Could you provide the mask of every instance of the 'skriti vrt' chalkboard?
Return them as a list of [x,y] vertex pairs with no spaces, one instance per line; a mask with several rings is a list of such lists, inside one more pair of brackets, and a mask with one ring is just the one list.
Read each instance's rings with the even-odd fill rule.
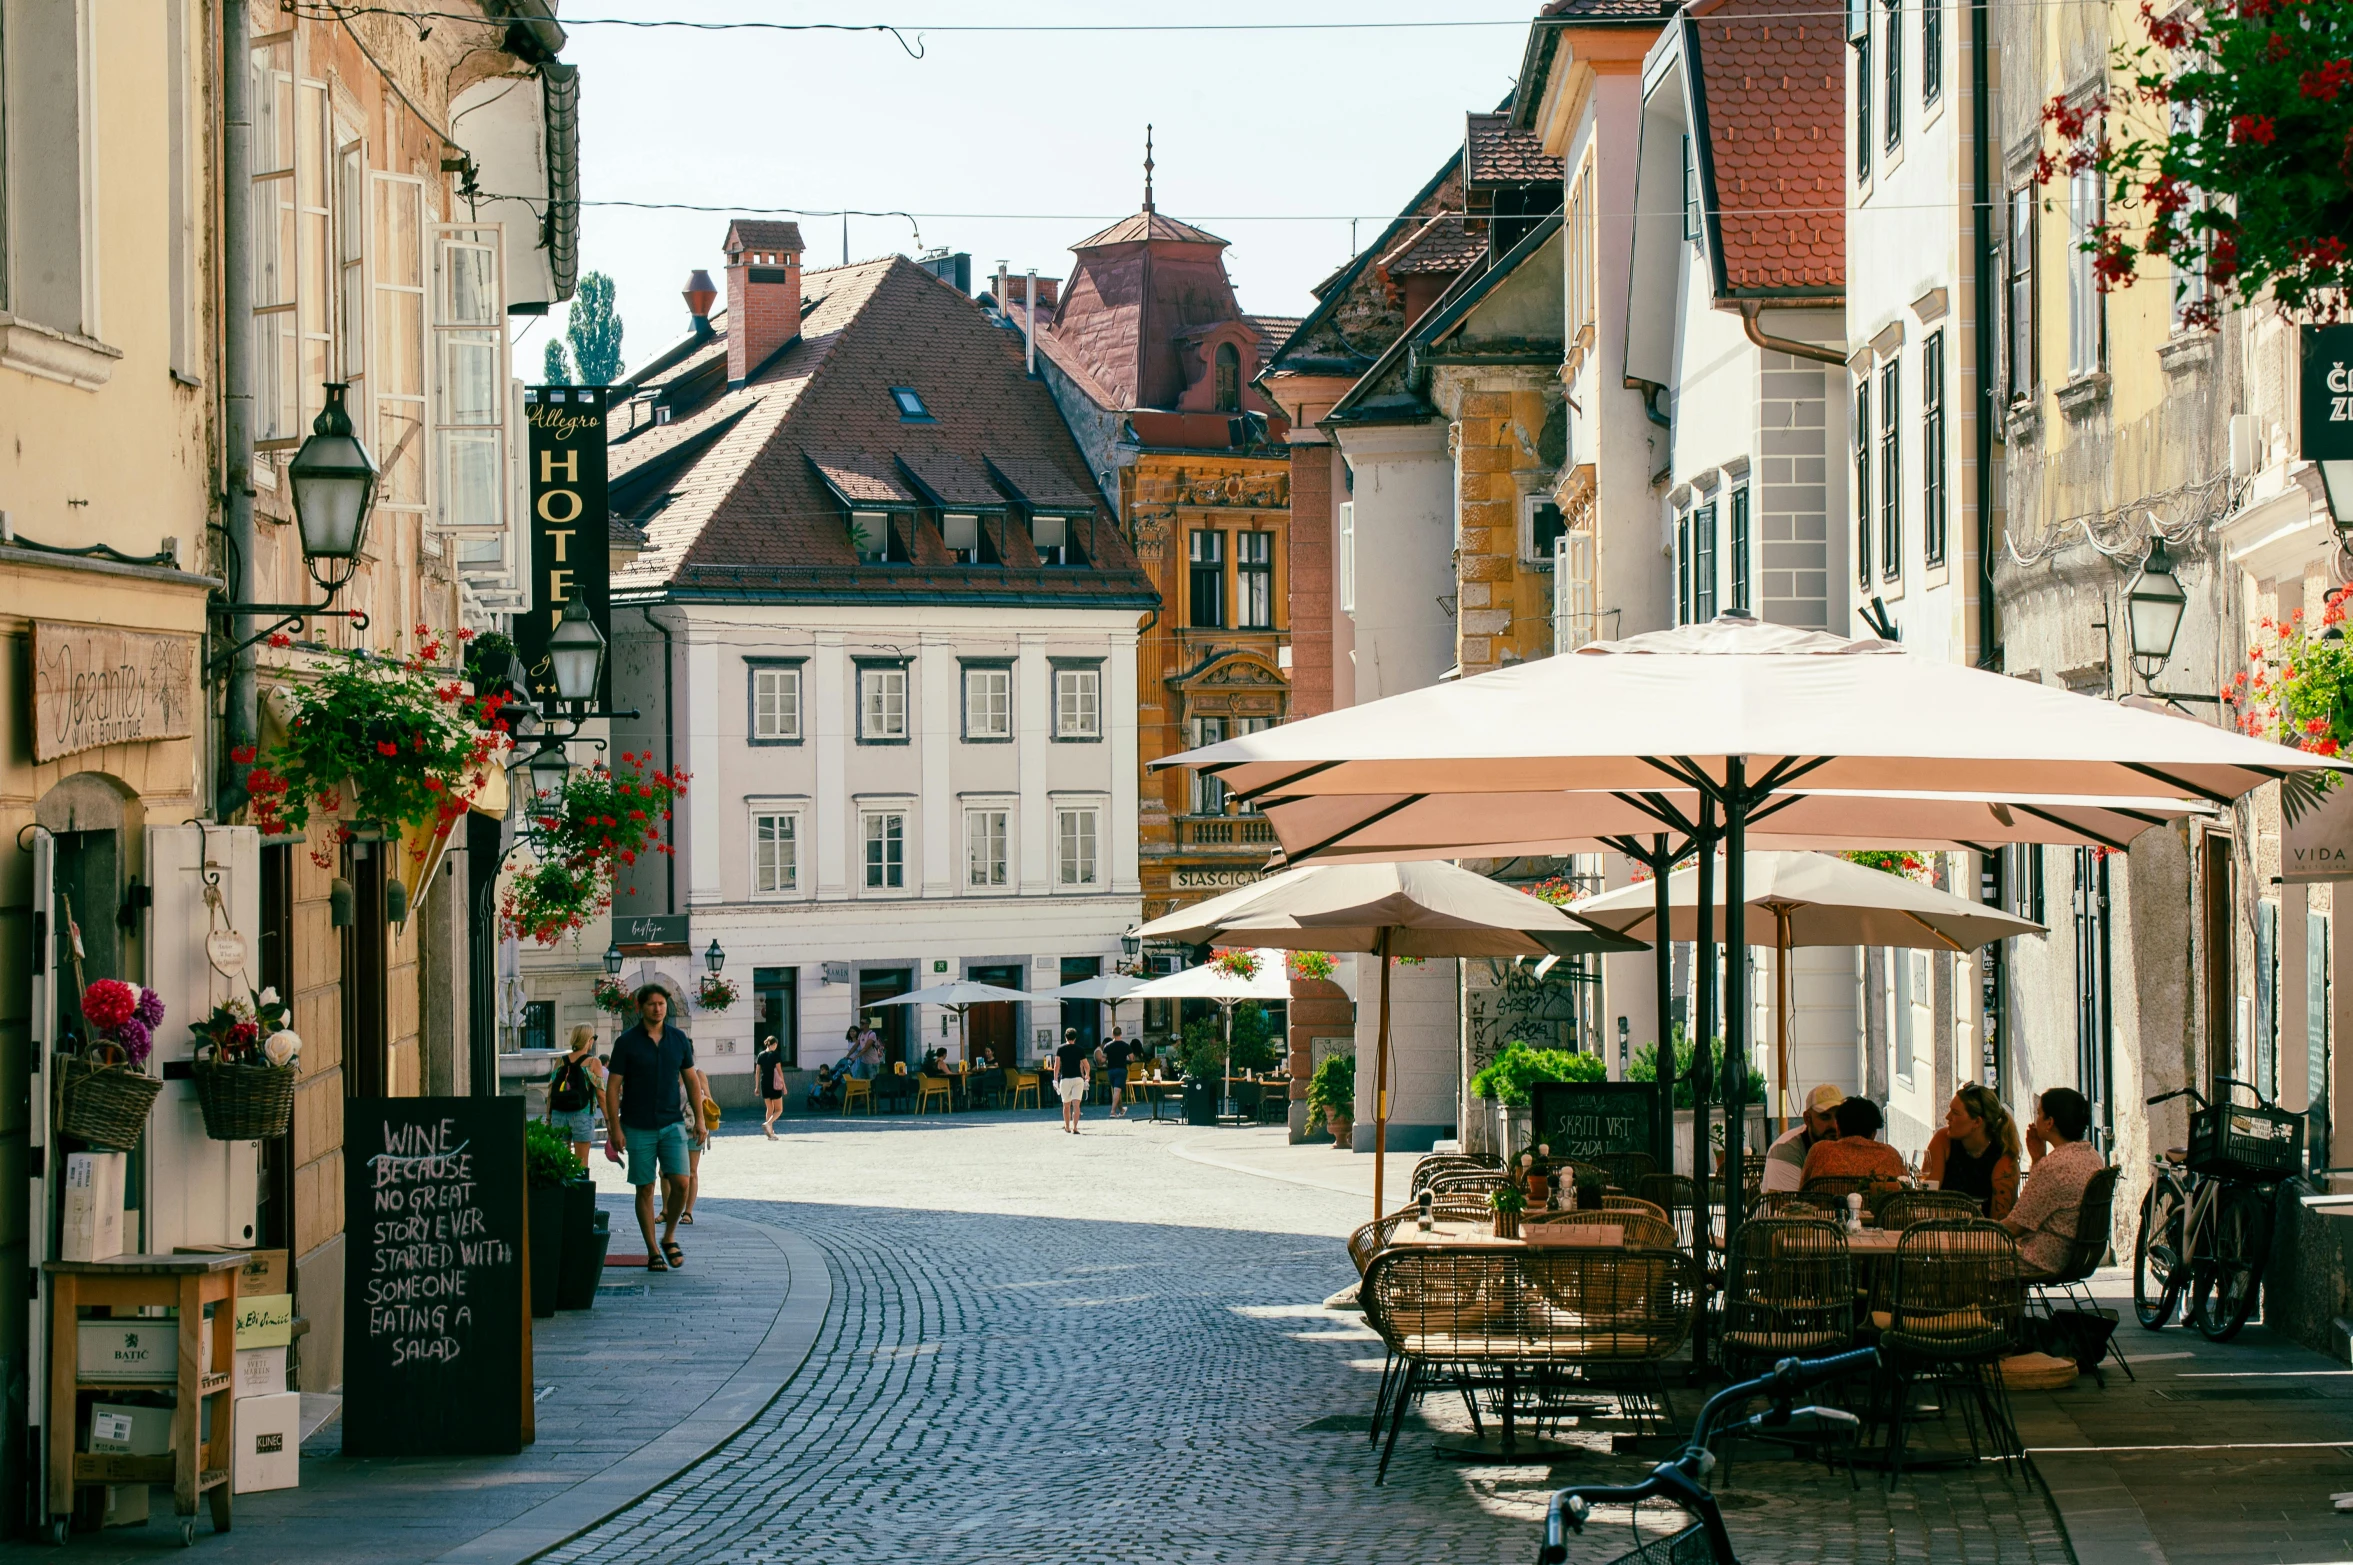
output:
[[525,1354],[523,1104],[522,1098],[351,1099],[345,1106],[346,1223],[345,1364],[342,1449],[347,1456],[514,1454],[523,1446],[521,1379]]
[[1547,1147],[1554,1160],[1592,1161],[1610,1155],[1641,1154],[1656,1158],[1656,1087],[1652,1082],[1537,1082],[1531,1088],[1533,1142]]

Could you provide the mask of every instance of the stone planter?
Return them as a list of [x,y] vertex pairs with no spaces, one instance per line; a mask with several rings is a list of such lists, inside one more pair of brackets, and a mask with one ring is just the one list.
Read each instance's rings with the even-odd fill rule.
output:
[[1326,1125],[1332,1136],[1335,1147],[1342,1150],[1349,1150],[1352,1146],[1352,1122],[1348,1117],[1326,1114]]
[[1496,1155],[1509,1160],[1516,1160],[1520,1153],[1530,1150],[1533,1133],[1533,1110],[1528,1106],[1508,1107],[1498,1104],[1495,1108]]

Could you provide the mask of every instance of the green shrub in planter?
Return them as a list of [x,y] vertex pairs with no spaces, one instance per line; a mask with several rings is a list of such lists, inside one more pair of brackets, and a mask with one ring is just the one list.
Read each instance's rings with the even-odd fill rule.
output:
[[1531,1087],[1539,1081],[1581,1082],[1606,1079],[1606,1066],[1598,1056],[1555,1050],[1535,1050],[1523,1041],[1513,1040],[1495,1060],[1472,1078],[1472,1094],[1510,1108],[1528,1107]]
[[1311,1111],[1326,1123],[1353,1121],[1356,1058],[1351,1054],[1333,1054],[1316,1067],[1309,1083],[1307,1101]]

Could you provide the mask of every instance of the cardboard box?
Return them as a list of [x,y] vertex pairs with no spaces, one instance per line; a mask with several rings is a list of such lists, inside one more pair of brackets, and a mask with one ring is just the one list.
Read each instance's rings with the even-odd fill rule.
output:
[[147,1456],[163,1455],[169,1450],[175,1409],[100,1402],[92,1405],[87,1450],[92,1454]]
[[238,1293],[241,1298],[272,1295],[291,1292],[291,1275],[288,1250],[282,1249],[247,1249],[241,1246],[219,1245],[177,1246],[174,1253],[185,1254],[239,1253],[248,1257],[238,1276]]
[[[77,1364],[81,1379],[89,1380],[173,1384],[178,1378],[178,1319],[174,1316],[120,1318],[79,1322]],[[208,1316],[200,1325],[199,1362],[210,1363],[213,1322]]]
[[240,1398],[284,1393],[288,1390],[287,1377],[288,1347],[278,1346],[236,1350],[233,1396]]
[[301,1397],[299,1392],[238,1398],[234,1405],[233,1450],[233,1490],[239,1494],[298,1487]]
[[236,1305],[236,1349],[241,1350],[269,1347],[285,1347],[291,1343],[293,1332],[293,1301],[290,1292],[253,1297],[240,1295]]
[[100,1527],[143,1526],[151,1519],[149,1485],[139,1484],[105,1486]]
[[74,1153],[67,1156],[60,1257],[72,1263],[108,1259],[123,1252],[124,1192],[126,1153]]

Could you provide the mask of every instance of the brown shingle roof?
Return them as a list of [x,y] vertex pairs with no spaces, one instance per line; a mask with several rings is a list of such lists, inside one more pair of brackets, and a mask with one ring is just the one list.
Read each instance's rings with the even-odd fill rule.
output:
[[1100,498],[1090,483],[1073,477],[1062,464],[1011,453],[991,454],[986,462],[998,485],[1016,499],[1036,507],[1063,508],[1097,504]]
[[1408,232],[1380,263],[1390,276],[1433,274],[1450,275],[1459,272],[1482,256],[1486,250],[1486,240],[1467,231],[1459,214],[1434,217],[1419,228]]
[[1557,183],[1564,178],[1564,161],[1546,154],[1536,134],[1510,129],[1508,112],[1474,113],[1467,116],[1466,152],[1468,180],[1473,185]]
[[985,464],[958,452],[933,450],[902,454],[897,458],[901,473],[922,493],[927,502],[941,507],[1002,508],[1006,498],[990,480]]
[[1551,0],[1540,13],[1540,19],[1574,22],[1607,22],[1662,21],[1672,16],[1677,8],[1678,0]]
[[846,502],[906,506],[918,505],[917,497],[898,480],[892,456],[886,454],[812,451],[805,453],[829,489]]
[[1688,13],[1686,40],[1695,64],[1700,112],[1704,115],[1723,288],[1732,294],[1837,294],[1844,287],[1844,43],[1838,18],[1825,14],[1815,0],[1715,0]]
[[731,222],[726,249],[801,250],[804,245],[797,222],[759,219],[736,219]]
[[1150,213],[1136,213],[1076,243],[1071,247],[1074,251],[1123,243],[1141,242],[1147,239],[1225,245],[1227,241],[1196,227],[1177,221],[1155,211]]

